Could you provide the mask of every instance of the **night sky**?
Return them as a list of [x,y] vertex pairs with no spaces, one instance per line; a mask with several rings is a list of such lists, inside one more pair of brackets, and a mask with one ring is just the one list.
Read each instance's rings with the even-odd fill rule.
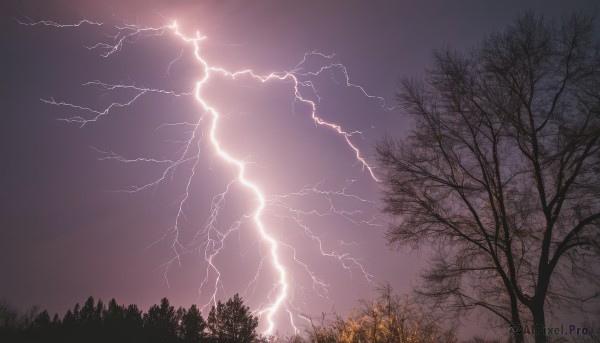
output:
[[[0,295],[21,308],[34,304],[60,314],[91,295],[106,300],[115,297],[119,303],[135,303],[145,310],[166,295],[175,306],[210,305],[214,291],[221,301],[238,292],[252,309],[267,308],[279,291],[267,243],[259,235],[250,216],[258,203],[256,197],[236,179],[237,169],[220,158],[209,138],[211,118],[207,113],[198,133],[204,136],[190,145],[200,153],[185,152],[186,140],[192,139],[192,123],[196,123],[204,112],[192,94],[186,97],[147,91],[129,106],[112,108],[107,115],[84,125],[58,120],[77,116],[94,117],[93,112],[41,102],[50,99],[102,111],[114,103],[130,102],[138,93],[131,89],[108,90],[84,83],[92,81],[185,93],[194,90],[195,84],[207,71],[193,56],[193,48],[168,30],[161,35],[137,35],[123,44],[122,49],[107,57],[85,47],[114,42],[113,37],[125,23],[155,28],[177,21],[183,34],[193,37],[197,31],[207,38],[200,43],[200,53],[208,64],[234,71],[250,68],[258,74],[290,71],[310,52],[336,56],[308,55],[301,70],[309,72],[334,63],[339,64],[317,75],[302,78],[312,86],[301,86],[307,98],[317,103],[318,116],[350,132],[361,131],[350,138],[370,166],[376,167],[374,144],[385,134],[399,137],[411,127],[400,109],[393,110],[399,77],[423,75],[435,47],[449,46],[463,50],[478,43],[486,33],[504,28],[520,12],[533,9],[551,18],[577,11],[592,13],[598,8],[594,1],[474,1],[169,1],[3,1],[0,10],[2,116],[1,127]],[[341,135],[312,121],[309,106],[294,99],[294,83],[289,80],[262,83],[245,76],[234,80],[215,73],[203,87],[203,98],[221,114],[217,135],[223,148],[247,164],[247,177],[260,187],[268,202],[262,217],[271,235],[280,242],[279,251],[290,285],[287,306],[295,323],[302,327],[301,314],[317,315],[334,309],[343,315],[362,297],[371,297],[376,283],[388,280],[398,293],[408,293],[429,253],[390,250],[383,237],[391,219],[379,214],[381,189]],[[84,19],[105,24],[74,27],[26,26],[18,23],[45,20],[71,25]],[[132,193],[124,192],[162,178],[166,166],[183,156],[190,159],[178,165],[156,186]],[[282,308],[276,316],[277,330],[290,331],[289,317]],[[351,82],[377,98],[366,96],[357,87],[347,86],[341,63],[345,66]],[[221,246],[208,240],[237,227],[225,237]],[[118,162],[117,155],[127,159],[145,158],[157,161]],[[204,258],[209,250],[221,275]]]

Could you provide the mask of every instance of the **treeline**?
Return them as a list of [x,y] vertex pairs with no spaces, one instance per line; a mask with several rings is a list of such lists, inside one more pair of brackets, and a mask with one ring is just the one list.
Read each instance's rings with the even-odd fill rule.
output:
[[40,312],[36,307],[32,308],[21,314],[5,300],[0,300],[0,342],[61,342],[65,343],[76,342],[92,343],[97,342],[123,342],[132,343],[136,342],[177,343],[181,342],[234,343],[246,343],[265,342],[264,338],[257,334],[258,318],[252,315],[248,307],[244,306],[241,298],[237,294],[225,303],[218,302],[216,307],[212,307],[206,320],[202,316],[200,311],[194,304],[189,308],[180,307],[176,309],[164,298],[144,313],[135,305],[119,305],[114,298],[105,305],[102,300],[95,301],[93,297],[89,297],[82,307],[77,304],[61,318],[56,313],[52,318],[46,310]]
[[[90,296],[81,307],[78,303],[61,318],[57,314],[51,317],[47,311],[41,311],[34,307],[21,314],[5,300],[0,299],[0,343],[40,342],[117,343],[121,342],[168,343],[200,342],[211,343],[423,343],[454,343],[458,341],[455,330],[445,325],[447,319],[424,309],[407,296],[394,295],[388,283],[377,288],[378,296],[373,299],[363,299],[352,312],[344,316],[336,314],[324,315],[309,320],[302,333],[291,336],[278,335],[267,337],[257,334],[258,319],[237,295],[223,303],[219,301],[210,311],[205,319],[196,305],[175,309],[165,297],[144,314],[136,305],[119,305],[114,298],[106,304]],[[475,338],[465,342],[474,343],[495,343],[511,341],[509,336],[507,340],[486,340]]]

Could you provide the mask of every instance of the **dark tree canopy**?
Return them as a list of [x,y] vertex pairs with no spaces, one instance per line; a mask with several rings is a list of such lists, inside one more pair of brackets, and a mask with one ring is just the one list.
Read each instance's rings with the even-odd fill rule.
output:
[[205,333],[206,323],[201,315],[201,314],[196,305],[192,305],[189,310],[183,310],[181,322],[181,330],[184,342],[188,343],[201,341],[205,337]]
[[[386,139],[379,143],[377,150],[383,172],[385,211],[399,219],[387,232],[388,241],[395,247],[431,246],[435,252],[416,290],[441,306],[461,312],[482,308],[514,327],[532,323],[545,327],[547,311],[578,305],[598,295],[600,282],[597,265],[600,246],[600,53],[590,17],[575,14],[560,21],[549,21],[532,13],[525,13],[503,31],[486,36],[478,46],[468,51],[438,50],[433,54],[433,64],[423,79],[403,79],[398,100],[414,122],[414,129],[402,140]],[[536,341],[545,342],[545,335],[538,335]]]
[[131,343],[139,342],[148,343],[193,343],[212,342],[216,343],[239,342],[258,343],[267,341],[261,336],[256,334],[255,330],[259,320],[251,314],[248,307],[243,306],[242,300],[237,295],[224,304],[220,303],[212,311],[212,330],[207,330],[207,324],[197,306],[193,305],[188,309],[180,307],[176,310],[164,297],[159,303],[152,306],[145,314],[134,304],[127,306],[119,305],[115,299],[111,299],[106,307],[101,299],[95,302],[93,297],[89,297],[82,307],[77,303],[72,310],[68,310],[61,321],[57,313],[51,321],[48,311],[41,311],[35,306],[23,313],[12,307],[6,299],[0,298],[0,342],[20,343],[25,342],[58,342],[67,343],[76,342],[103,343],[107,342],[116,343],[122,342]]
[[178,318],[177,313],[174,307],[170,305],[167,298],[163,298],[160,303],[160,305],[153,305],[143,317],[144,326],[146,330],[150,335],[151,342],[170,342],[175,341],[176,337],[179,318]]
[[208,316],[207,325],[210,334],[215,338],[217,343],[252,343],[258,336],[255,331],[258,325],[258,318],[251,313],[249,307],[243,305],[242,299],[236,293],[233,298],[229,299],[225,304],[218,301],[217,306],[213,306]]

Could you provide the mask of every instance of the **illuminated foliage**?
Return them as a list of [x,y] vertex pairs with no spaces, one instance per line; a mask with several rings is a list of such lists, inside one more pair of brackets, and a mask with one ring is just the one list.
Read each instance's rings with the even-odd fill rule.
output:
[[338,316],[332,321],[327,324],[323,316],[320,325],[313,325],[309,333],[309,341],[320,343],[334,342],[339,343],[400,343],[419,342],[423,343],[434,342],[456,342],[456,337],[452,330],[445,329],[442,325],[442,318],[427,314],[408,297],[403,297],[393,294],[392,288],[386,284],[377,289],[378,297],[371,301],[364,299],[360,301],[360,306],[355,309],[352,314],[345,318]]

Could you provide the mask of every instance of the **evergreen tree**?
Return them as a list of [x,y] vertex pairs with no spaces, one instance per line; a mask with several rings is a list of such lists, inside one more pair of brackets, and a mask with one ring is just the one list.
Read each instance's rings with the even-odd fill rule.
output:
[[64,327],[71,327],[75,325],[76,323],[76,319],[72,311],[70,310],[68,310],[65,314],[63,318],[62,323]]
[[103,309],[102,314],[102,333],[105,340],[113,342],[119,342],[124,340],[124,334],[123,330],[125,326],[124,308],[118,304],[114,298],[108,302],[108,307]]
[[109,301],[108,306],[103,312],[102,316],[103,320],[106,325],[111,326],[115,325],[124,321],[125,317],[125,310],[123,306],[118,305],[114,298]]
[[201,315],[201,314],[196,305],[191,305],[190,309],[186,311],[183,308],[181,319],[181,328],[182,338],[183,342],[189,343],[194,342],[201,342],[205,335],[204,331],[206,327],[206,323]]
[[218,343],[249,343],[255,340],[258,336],[255,330],[258,325],[258,318],[251,314],[249,307],[243,305],[242,299],[236,294],[224,304],[219,301],[216,306],[212,307],[208,317],[207,325],[212,339]]
[[127,308],[123,307],[124,311],[123,326],[123,331],[127,339],[124,341],[129,342],[141,342],[143,337],[143,322],[142,311],[134,304],[130,304]]
[[101,323],[103,320],[103,319],[102,315],[105,310],[105,306],[102,300],[100,299],[99,299],[96,305],[95,310],[93,314],[93,321],[97,323]]
[[144,329],[145,333],[150,335],[149,340],[153,342],[169,343],[177,341],[177,331],[179,319],[173,306],[170,305],[167,298],[163,298],[161,301],[160,306],[154,305],[149,309],[148,313],[144,315]]
[[62,322],[58,314],[59,313],[55,313],[55,314],[52,320],[52,325],[57,326],[61,325],[62,323]]
[[29,341],[55,341],[53,336],[54,332],[53,331],[54,327],[51,322],[49,313],[46,309],[36,315],[31,324],[22,334],[21,337]]
[[95,304],[94,299],[91,295],[86,301],[80,311],[80,321],[84,324],[88,324],[92,322],[94,318],[93,318],[95,310]]
[[47,310],[43,310],[45,311],[40,312],[35,318],[33,322],[33,327],[37,329],[38,328],[46,328],[51,325],[50,316]]
[[142,327],[143,323],[142,311],[134,304],[131,304],[125,309],[124,314],[124,319],[127,324],[128,327]]
[[73,310],[72,314],[74,323],[78,324],[80,321],[81,315],[80,317],[81,307],[79,303],[76,303],[76,304]]

